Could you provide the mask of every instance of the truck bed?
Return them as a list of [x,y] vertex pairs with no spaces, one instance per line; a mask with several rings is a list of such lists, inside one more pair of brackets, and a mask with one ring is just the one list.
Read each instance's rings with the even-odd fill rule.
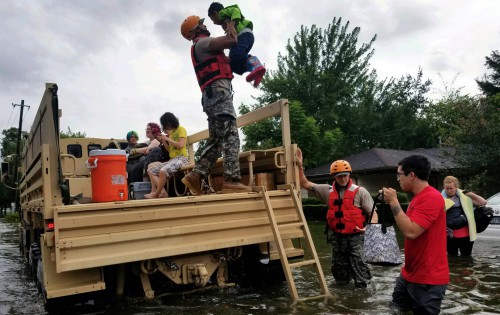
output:
[[[57,272],[76,270],[122,263],[201,252],[218,249],[274,241],[274,239],[262,193],[246,193],[180,197],[151,200],[133,200],[122,202],[99,203],[54,207],[56,261]],[[299,226],[293,224],[299,221],[289,190],[276,190],[268,192],[278,224],[290,224],[281,231],[283,238],[299,238],[304,236]]]

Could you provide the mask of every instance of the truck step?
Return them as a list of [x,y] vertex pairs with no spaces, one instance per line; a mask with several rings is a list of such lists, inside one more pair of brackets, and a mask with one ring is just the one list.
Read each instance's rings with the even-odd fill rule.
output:
[[289,264],[290,268],[295,268],[303,266],[316,264],[316,261],[313,259],[309,260],[306,260],[294,263],[291,263]]

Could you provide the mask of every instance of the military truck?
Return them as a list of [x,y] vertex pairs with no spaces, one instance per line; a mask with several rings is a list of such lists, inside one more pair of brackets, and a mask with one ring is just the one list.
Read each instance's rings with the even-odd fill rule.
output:
[[281,116],[283,146],[239,153],[243,179],[254,188],[252,192],[225,194],[217,193],[217,183],[221,182],[223,159],[219,159],[205,184],[207,195],[192,196],[179,179],[192,169],[194,162],[194,144],[209,137],[207,130],[188,136],[190,164],[182,169],[168,185],[175,193],[168,198],[156,199],[129,199],[105,202],[93,202],[92,173],[88,161],[93,151],[103,149],[116,140],[103,138],[77,138],[59,139],[59,127],[62,111],[59,107],[57,84],[47,83],[21,159],[20,201],[21,205],[20,250],[47,305],[59,298],[85,294],[105,290],[120,296],[136,278],[146,299],[153,299],[157,290],[188,290],[210,286],[224,287],[242,281],[246,273],[264,279],[270,266],[277,266],[287,282],[293,299],[300,299],[290,269],[310,265],[317,274],[319,288],[317,296],[329,295],[328,290],[302,209],[295,152],[297,146],[291,143],[288,106],[287,100],[282,100],[239,117],[236,124],[240,127],[271,117]]

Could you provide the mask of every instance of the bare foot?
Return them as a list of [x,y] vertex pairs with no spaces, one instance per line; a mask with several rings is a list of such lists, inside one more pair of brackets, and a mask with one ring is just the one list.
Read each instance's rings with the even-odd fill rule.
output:
[[143,198],[148,199],[154,199],[160,197],[154,193],[150,193],[143,196],[145,197]]
[[160,192],[159,198],[168,198],[169,197],[168,193],[164,192],[162,192],[161,194]]

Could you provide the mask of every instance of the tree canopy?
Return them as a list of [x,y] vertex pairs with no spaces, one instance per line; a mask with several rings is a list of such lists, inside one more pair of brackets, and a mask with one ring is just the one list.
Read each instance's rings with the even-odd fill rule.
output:
[[[2,133],[3,138],[1,142],[1,147],[0,152],[2,157],[6,157],[13,154],[15,155],[16,153],[17,148],[18,128],[12,127],[11,128],[3,130]],[[25,139],[25,137],[27,134],[26,132],[22,132],[21,136],[21,140]]]
[[[342,138],[342,134],[338,128],[322,132],[321,131],[315,119],[311,116],[307,116],[299,101],[290,101],[290,116],[291,136],[294,142],[299,143],[303,152],[311,154],[305,155],[304,165],[312,165],[310,158],[317,154],[323,156],[332,156],[338,150]],[[258,123],[241,128],[245,136],[245,143],[242,150],[263,149],[281,146],[281,121],[279,117],[274,117]],[[248,113],[252,108],[243,104],[240,108],[240,114]]]
[[[10,174],[7,174],[10,176],[3,177],[4,182],[0,186],[0,207],[14,202],[16,197],[15,190],[9,187],[16,187],[16,177],[13,173],[15,168],[15,163],[17,147],[18,128],[12,127],[8,129],[2,130],[2,135],[1,148],[0,150],[3,161],[9,163]],[[26,132],[21,133],[21,142],[25,138]],[[22,151],[22,144],[21,149]]]
[[486,61],[485,63],[486,67],[490,69],[492,73],[488,75],[486,73],[483,77],[483,80],[476,80],[477,83],[480,89],[485,96],[493,96],[496,94],[500,93],[500,55],[497,49],[492,52],[490,57],[486,56]]
[[[483,94],[479,96],[463,95],[460,90],[447,91],[440,100],[432,100],[428,95],[433,83],[424,77],[422,68],[413,75],[405,75],[399,78],[378,79],[376,69],[370,69],[369,61],[374,53],[372,46],[376,39],[375,35],[366,43],[358,43],[359,27],[349,29],[349,22],[345,23],[339,18],[335,18],[326,29],[302,26],[293,38],[289,40],[284,53],[278,55],[277,70],[269,71],[261,85],[263,93],[261,97],[256,98],[257,104],[240,106],[240,115],[286,97],[290,102],[290,112],[292,141],[300,146],[304,154],[304,166],[308,168],[331,162],[335,159],[377,147],[407,150],[445,146],[451,148],[450,158],[456,162],[458,169],[449,171],[466,183],[468,188],[488,196],[500,188],[499,166],[500,152],[500,56],[497,50],[486,57],[486,66],[490,73],[476,81]],[[280,118],[276,117],[242,128],[245,138],[244,150],[268,148],[281,145]]]
[[79,132],[73,132],[69,126],[66,132],[65,131],[61,131],[60,133],[60,137],[61,139],[68,138],[85,138],[87,133],[78,131]]
[[[16,186],[16,177],[14,173],[17,147],[18,128],[12,127],[2,131],[2,138],[0,151],[3,158],[10,156],[10,158],[3,161],[9,163],[10,172],[9,176],[4,178],[5,180],[4,184],[0,184],[0,206],[14,202],[16,198],[15,189],[11,189]],[[60,138],[83,138],[86,136],[86,132],[73,132],[69,126],[66,132],[62,131],[60,133]],[[25,131],[23,131],[21,137],[20,153],[22,154],[25,140],[29,134]]]
[[434,104],[427,112],[428,123],[435,127],[435,135],[441,140],[443,145],[454,148],[455,152],[451,156],[460,167],[455,171],[461,180],[467,183],[467,188],[478,192],[487,197],[497,192],[500,185],[500,166],[498,162],[500,158],[500,61],[498,51],[493,51],[490,57],[486,57],[486,65],[493,73],[485,76],[483,81],[475,80],[483,94],[476,96],[462,95],[458,92],[450,93]]
[[[308,167],[316,166],[346,155],[359,152],[374,147],[406,149],[416,146],[425,147],[436,145],[436,139],[428,134],[432,131],[424,126],[420,113],[429,105],[426,95],[432,82],[424,79],[420,68],[415,78],[409,75],[396,79],[378,80],[376,71],[370,68],[369,61],[374,52],[372,45],[376,39],[374,35],[368,43],[358,44],[358,37],[361,31],[358,26],[350,30],[348,22],[343,24],[341,19],[334,18],[331,24],[324,30],[314,25],[310,28],[303,26],[293,39],[288,41],[285,54],[279,54],[277,70],[269,72],[262,84],[263,95],[256,100],[260,103],[252,106],[244,105],[240,107],[240,114],[273,102],[281,98],[286,98],[291,101],[292,131],[292,140],[301,147],[307,160],[304,165]],[[248,149],[282,145],[279,137],[270,136],[272,130],[279,131],[279,118],[242,128],[246,142],[244,148]]]
[[453,170],[454,174],[446,174],[456,176],[463,182],[467,183],[466,188],[482,194],[487,197],[498,191],[500,184],[500,166],[498,162],[500,158],[500,93],[490,97],[461,95],[442,99],[434,104],[427,113],[428,124],[435,127],[435,135],[440,139],[443,146],[454,148],[450,156],[459,167]]
[[349,22],[342,24],[342,19],[334,18],[331,24],[324,30],[314,25],[310,28],[303,26],[293,39],[288,41],[285,55],[279,54],[278,59],[278,69],[271,72],[263,86],[264,95],[260,99],[261,103],[270,103],[282,98],[299,101],[304,109],[306,114],[315,118],[321,132],[331,129],[332,124],[336,125],[342,117],[342,109],[351,106],[362,91],[365,85],[374,74],[369,68],[369,60],[374,52],[371,46],[377,37],[375,35],[369,43],[357,47],[360,29],[358,26],[349,32]]

